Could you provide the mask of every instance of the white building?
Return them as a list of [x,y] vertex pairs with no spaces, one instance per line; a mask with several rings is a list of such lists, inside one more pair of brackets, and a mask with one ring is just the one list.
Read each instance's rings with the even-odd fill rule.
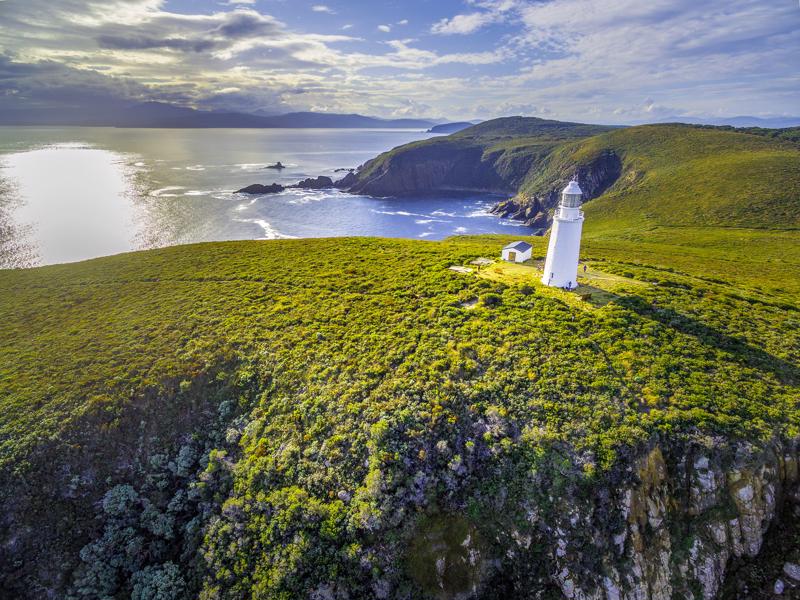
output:
[[516,241],[504,247],[501,255],[503,260],[514,262],[521,263],[531,258],[532,246],[524,241]]
[[577,287],[577,277],[581,236],[584,217],[583,213],[580,209],[582,198],[582,191],[577,181],[573,179],[563,191],[560,203],[554,214],[549,243],[542,281],[545,285],[572,289]]

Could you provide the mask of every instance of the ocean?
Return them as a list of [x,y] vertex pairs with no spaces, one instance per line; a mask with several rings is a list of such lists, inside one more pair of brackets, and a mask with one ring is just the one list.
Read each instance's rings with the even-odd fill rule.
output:
[[[458,234],[501,233],[528,235],[533,231],[522,224],[488,214],[488,208],[499,198],[478,194],[464,197],[374,198],[337,191],[288,190],[277,195],[247,196],[233,191],[253,183],[291,183],[325,174],[335,180],[379,153],[402,144],[433,136],[424,132],[405,130],[277,129],[153,129],[0,127],[0,267],[23,267],[76,261],[134,250],[205,241],[353,236],[385,236],[435,240]],[[279,161],[287,167],[282,172],[264,168]]]

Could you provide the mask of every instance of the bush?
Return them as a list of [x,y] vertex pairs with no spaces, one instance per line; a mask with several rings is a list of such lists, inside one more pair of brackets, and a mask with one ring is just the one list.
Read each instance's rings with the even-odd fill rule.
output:
[[502,304],[502,297],[495,293],[488,293],[481,296],[481,301],[484,306],[489,307],[493,307],[498,306]]
[[131,579],[132,587],[131,600],[179,600],[186,597],[186,585],[179,569],[175,564],[169,562],[159,566],[149,566],[144,569],[133,574]]

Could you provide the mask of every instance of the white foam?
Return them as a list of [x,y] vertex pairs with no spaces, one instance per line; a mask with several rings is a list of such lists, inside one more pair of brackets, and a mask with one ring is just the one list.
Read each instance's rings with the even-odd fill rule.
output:
[[192,165],[194,166],[189,166],[185,167],[186,170],[193,171],[203,171],[207,168],[202,165]]
[[177,191],[187,189],[183,186],[169,186],[149,192],[150,197],[176,197],[178,194],[167,194],[167,192]]
[[182,194],[185,196],[203,196],[212,194],[212,191],[195,190],[191,190]]
[[239,222],[256,224],[263,230],[264,236],[258,239],[265,239],[269,240],[280,239],[296,239],[295,236],[284,234],[272,227],[270,223],[262,219],[234,219]]
[[403,211],[388,211],[374,210],[373,208],[372,212],[379,214],[383,214],[393,216],[406,216],[427,217],[428,215]]
[[292,190],[290,198],[287,202],[288,204],[297,205],[301,205],[308,204],[312,202],[319,202],[331,198],[332,196],[329,191],[309,190],[300,190],[302,191]]

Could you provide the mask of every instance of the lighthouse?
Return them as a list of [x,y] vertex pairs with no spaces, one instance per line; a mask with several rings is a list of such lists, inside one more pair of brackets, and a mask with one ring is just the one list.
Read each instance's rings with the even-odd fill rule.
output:
[[582,191],[575,176],[563,190],[560,203],[555,210],[542,281],[545,285],[572,289],[577,287],[577,278],[580,244],[584,215],[580,208],[582,197]]

